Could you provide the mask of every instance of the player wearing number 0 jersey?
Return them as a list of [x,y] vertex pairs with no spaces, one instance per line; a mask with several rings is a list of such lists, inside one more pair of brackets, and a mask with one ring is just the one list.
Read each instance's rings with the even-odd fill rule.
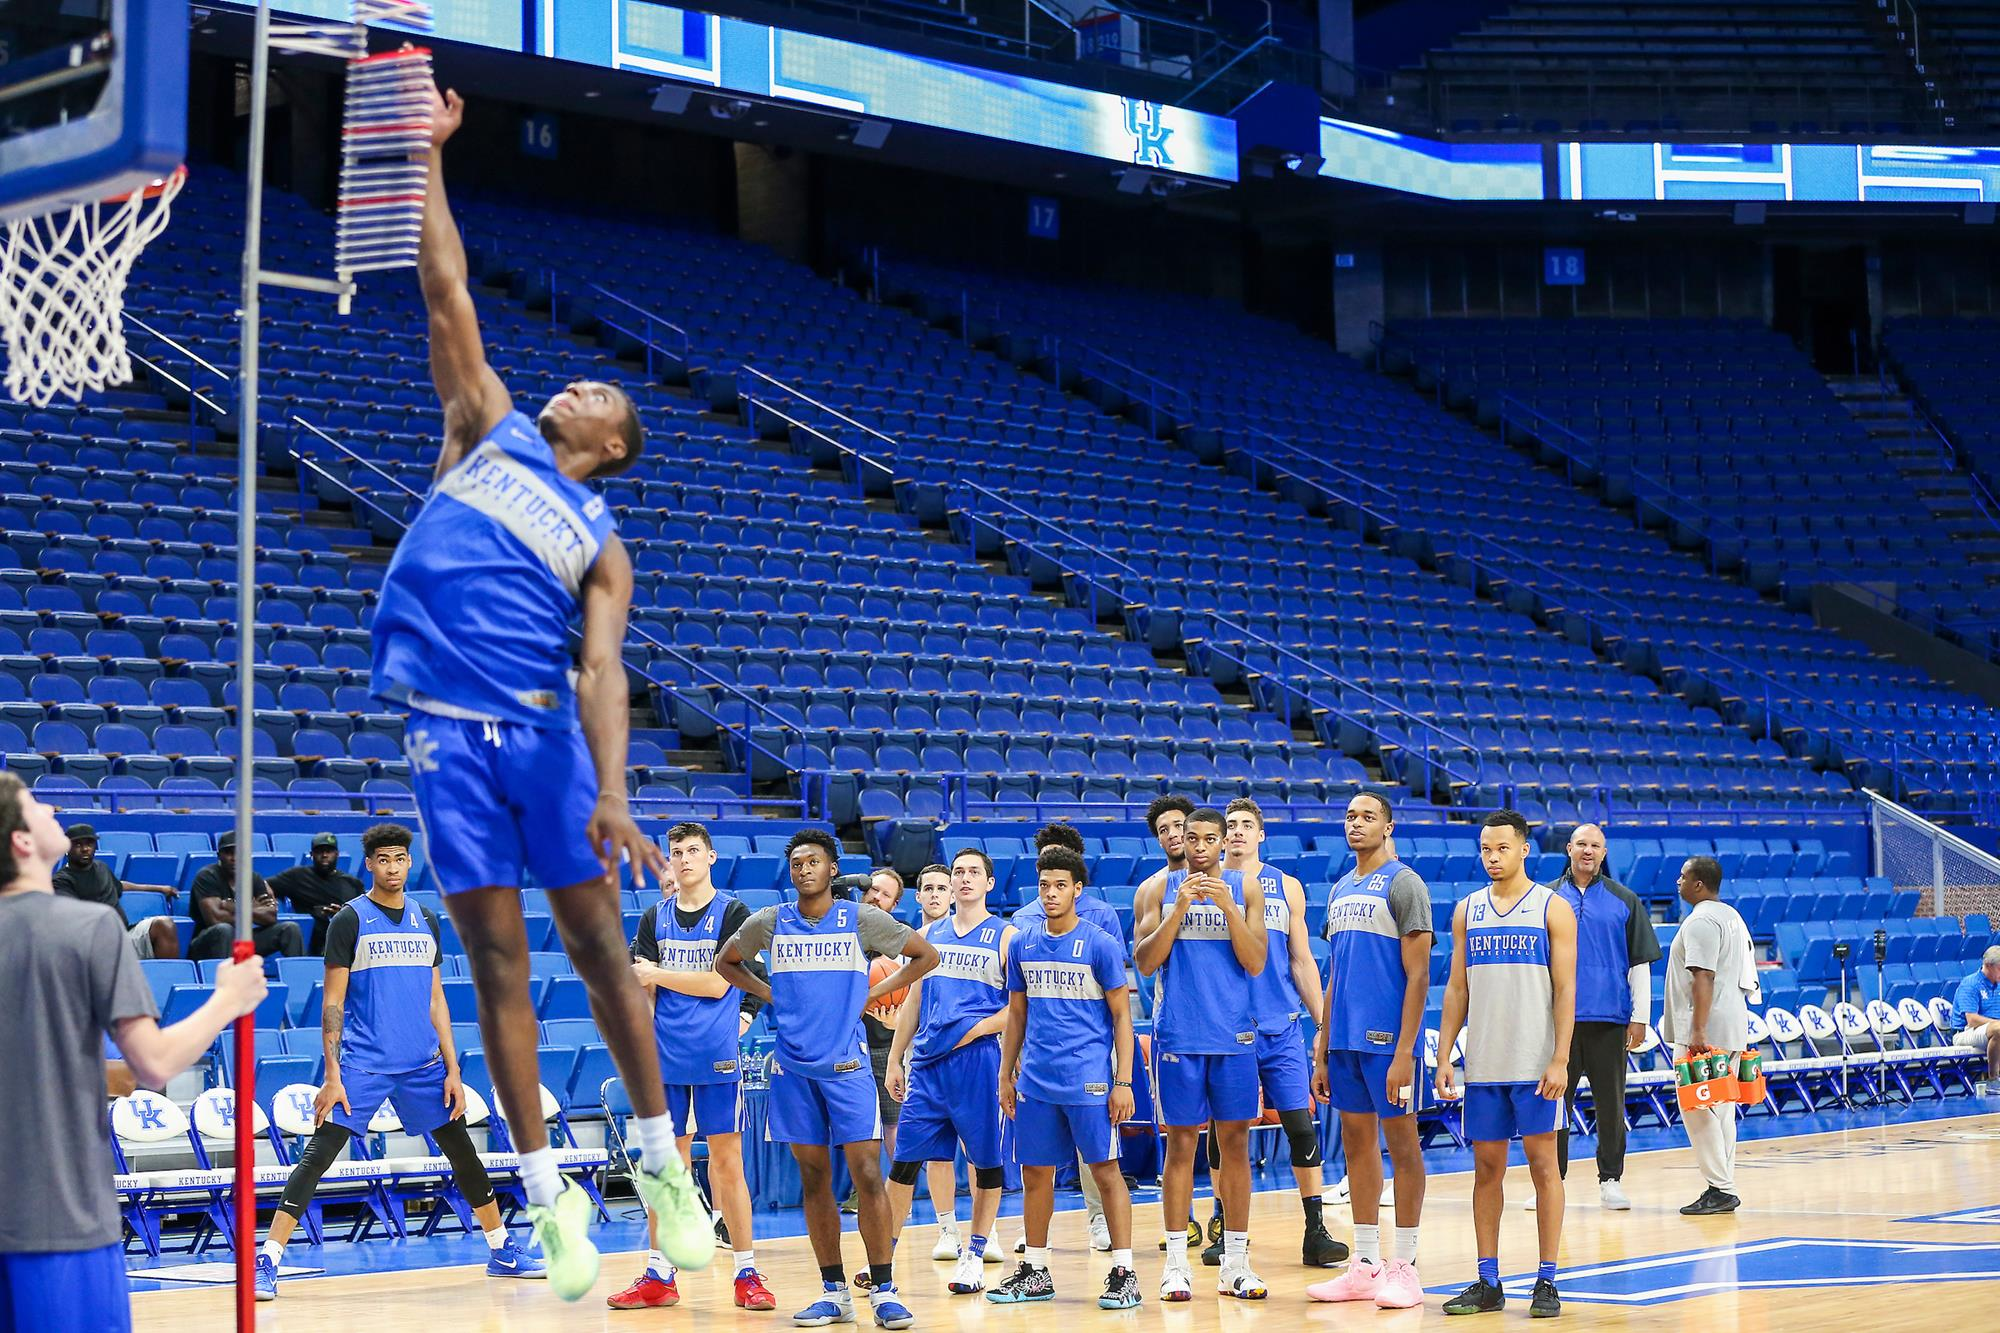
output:
[[903,1000],[888,1060],[889,1091],[902,1101],[899,1136],[888,1189],[897,1233],[905,1223],[916,1183],[926,1162],[952,1162],[961,1143],[974,1176],[972,1230],[947,1288],[956,1295],[984,1291],[984,1260],[1005,1183],[998,1098],[999,1036],[1005,1022],[1005,966],[1015,929],[988,911],[985,900],[991,877],[985,852],[964,848],[952,859],[953,914],[924,928],[923,936],[939,954],[939,965]]
[[[830,1145],[841,1145],[858,1199],[858,1219],[872,1278],[871,1302],[878,1327],[909,1328],[915,1318],[899,1298],[892,1271],[892,1223],[879,1162],[881,1121],[861,1017],[869,1002],[909,986],[938,965],[937,951],[919,935],[873,907],[834,898],[831,891],[840,856],[839,845],[826,831],[805,828],[790,839],[786,857],[797,901],[755,912],[717,954],[716,969],[731,985],[766,1002],[776,1044],[767,1113],[767,1140],[789,1145],[799,1168],[807,1226],[823,1282],[823,1296],[793,1316],[802,1328],[854,1322],[854,1310],[840,1255],[840,1210],[832,1192]],[[903,956],[905,965],[871,986],[867,953]],[[746,969],[745,960],[769,951],[769,984]]]
[[1268,941],[1267,965],[1250,980],[1257,1027],[1257,1062],[1264,1107],[1279,1114],[1303,1208],[1302,1262],[1309,1267],[1332,1267],[1348,1258],[1348,1247],[1334,1240],[1324,1227],[1322,1209],[1321,1143],[1313,1115],[1312,1062],[1302,1020],[1309,1013],[1315,1028],[1323,1026],[1323,994],[1306,935],[1304,887],[1297,879],[1259,860],[1265,833],[1262,809],[1250,798],[1237,798],[1225,808],[1225,867],[1261,884]]
[[1576,919],[1566,902],[1547,887],[1534,884],[1523,868],[1531,845],[1527,821],[1515,811],[1497,811],[1482,821],[1479,854],[1491,883],[1458,905],[1454,915],[1454,949],[1440,1027],[1437,1087],[1440,1097],[1458,1096],[1450,1053],[1463,1026],[1465,1033],[1464,1129],[1476,1155],[1473,1206],[1479,1278],[1442,1307],[1448,1315],[1494,1312],[1506,1305],[1498,1273],[1499,1230],[1504,1208],[1503,1186],[1511,1139],[1521,1137],[1535,1191],[1541,1263],[1529,1308],[1534,1317],[1555,1317],[1561,1309],[1554,1278],[1565,1204],[1555,1142],[1566,1084],[1574,1015]]
[[1219,1192],[1225,1215],[1225,1246],[1218,1291],[1242,1299],[1263,1299],[1268,1292],[1247,1262],[1249,1197],[1248,1124],[1257,1114],[1256,1021],[1250,979],[1266,965],[1267,936],[1261,886],[1221,867],[1225,817],[1205,808],[1187,817],[1182,840],[1187,869],[1153,876],[1135,896],[1135,962],[1142,974],[1159,973],[1162,990],[1154,1030],[1156,1080],[1168,1147],[1162,1182],[1163,1211],[1168,1234],[1168,1261],[1161,1288],[1162,1301],[1191,1300],[1191,1275],[1187,1267],[1185,1231],[1190,1214],[1194,1159],[1202,1127],[1211,1121],[1220,1145]]
[[[1433,931],[1430,897],[1422,879],[1392,856],[1393,810],[1386,798],[1367,792],[1350,800],[1345,816],[1346,843],[1357,858],[1355,868],[1333,886],[1326,925],[1331,945],[1323,1024],[1315,1046],[1315,1087],[1337,1113],[1347,1153],[1354,1240],[1349,1271],[1307,1289],[1315,1301],[1370,1302],[1382,1308],[1414,1308],[1423,1302],[1416,1258],[1426,1178],[1414,1113],[1416,1044],[1421,1035]],[[1381,1167],[1377,1141],[1385,1142],[1394,1166],[1396,1225],[1390,1246],[1380,1235]]]

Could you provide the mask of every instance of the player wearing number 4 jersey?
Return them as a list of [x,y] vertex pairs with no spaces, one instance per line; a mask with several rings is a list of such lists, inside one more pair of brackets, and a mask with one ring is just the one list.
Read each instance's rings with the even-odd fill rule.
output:
[[[742,1162],[740,1038],[748,1017],[758,1006],[713,971],[717,947],[745,923],[750,913],[742,901],[718,891],[711,880],[716,857],[707,828],[691,822],[674,826],[667,834],[671,883],[668,894],[642,914],[633,947],[635,974],[653,997],[657,1039],[670,1116],[684,1157],[690,1153],[693,1134],[701,1134],[707,1146],[709,1187],[725,1222],[733,1252],[734,1300],[737,1307],[760,1312],[775,1309],[775,1300],[756,1269],[752,1232],[752,1205]],[[680,1302],[676,1271],[654,1242],[645,1271],[633,1285],[607,1299],[613,1309],[658,1308]]]
[[[892,1278],[892,1221],[880,1167],[881,1115],[860,1016],[871,1001],[906,988],[938,966],[938,952],[925,939],[874,907],[833,899],[831,887],[840,847],[827,832],[808,828],[792,836],[786,854],[797,902],[755,912],[717,954],[716,969],[733,986],[768,1003],[776,1047],[768,1097],[767,1140],[788,1144],[798,1165],[807,1226],[823,1282],[823,1296],[794,1315],[794,1323],[805,1328],[854,1322],[854,1309],[841,1260],[839,1207],[832,1192],[829,1144],[841,1146],[858,1197],[858,1221],[870,1269],[872,1315],[880,1328],[903,1329],[915,1323]],[[871,985],[867,952],[903,957],[904,965]],[[746,960],[769,950],[769,984],[743,967]]]
[[1529,1309],[1535,1318],[1556,1318],[1562,1309],[1554,1279],[1565,1206],[1555,1140],[1567,1079],[1574,1012],[1576,917],[1560,896],[1529,879],[1523,867],[1531,844],[1526,820],[1515,811],[1497,811],[1481,823],[1480,856],[1491,884],[1460,903],[1455,912],[1453,957],[1440,1028],[1437,1091],[1446,1100],[1458,1097],[1450,1052],[1464,1026],[1464,1129],[1475,1156],[1473,1211],[1478,1254],[1478,1279],[1442,1307],[1447,1315],[1486,1313],[1505,1308],[1497,1265],[1510,1139],[1521,1138],[1534,1186],[1541,1261]]
[[[529,1217],[545,1254],[550,1287],[564,1300],[577,1300],[595,1283],[600,1259],[587,1231],[596,1209],[582,1189],[562,1181],[541,1112],[535,1007],[529,989],[529,949],[519,891],[527,874],[548,888],[548,906],[632,1103],[633,1185],[658,1219],[659,1245],[677,1265],[699,1269],[713,1256],[714,1230],[669,1124],[646,998],[632,973],[623,924],[618,864],[629,860],[636,885],[666,869],[661,848],[639,831],[626,805],[628,686],[621,655],[634,578],[604,499],[586,483],[629,468],[643,445],[638,413],[628,396],[609,384],[579,380],[549,401],[533,421],[517,410],[486,358],[468,285],[466,256],[442,186],[443,146],[461,124],[464,104],[455,93],[433,98],[430,167],[417,267],[428,314],[431,371],[444,411],[444,436],[432,490],[391,559],[374,622],[373,690],[407,715],[406,746],[433,870],[470,961],[484,1052],[516,1148]],[[580,617],[582,648],[572,687],[571,627]]]

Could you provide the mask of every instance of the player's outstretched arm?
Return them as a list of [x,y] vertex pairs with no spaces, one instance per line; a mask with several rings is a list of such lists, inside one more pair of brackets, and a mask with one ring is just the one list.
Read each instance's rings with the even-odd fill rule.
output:
[[457,465],[467,451],[513,409],[506,390],[487,362],[468,283],[469,272],[464,247],[448,204],[442,176],[442,147],[462,123],[464,104],[455,91],[433,92],[432,148],[418,262],[420,284],[429,316],[430,361],[434,384],[444,408],[445,437],[435,473],[441,476]]
[[664,851],[639,830],[629,810],[626,783],[630,711],[628,682],[622,654],[633,587],[633,568],[622,544],[615,535],[609,536],[584,581],[582,647],[576,690],[581,724],[596,772],[599,796],[586,830],[590,845],[609,875],[616,876],[621,859],[630,862],[635,885],[644,888],[649,872],[657,881],[668,870]]

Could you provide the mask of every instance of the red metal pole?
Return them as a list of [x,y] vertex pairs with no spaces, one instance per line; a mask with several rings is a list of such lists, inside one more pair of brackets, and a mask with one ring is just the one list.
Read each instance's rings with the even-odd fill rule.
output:
[[[236,1240],[236,1328],[239,1333],[255,1333],[255,1257],[257,1252],[255,1190],[254,1012],[241,1016],[234,1025],[236,1083],[235,1102],[235,1156],[234,1209]],[[232,956],[238,966],[262,966],[251,939],[234,940]]]

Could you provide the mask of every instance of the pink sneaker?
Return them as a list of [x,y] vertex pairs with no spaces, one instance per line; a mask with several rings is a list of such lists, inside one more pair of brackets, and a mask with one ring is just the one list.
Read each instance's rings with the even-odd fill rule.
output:
[[1384,1271],[1382,1267],[1359,1259],[1351,1261],[1346,1271],[1336,1277],[1307,1287],[1307,1294],[1314,1302],[1344,1302],[1374,1300],[1381,1288]]
[[1420,1307],[1423,1303],[1423,1290],[1414,1264],[1408,1261],[1392,1260],[1385,1265],[1379,1286],[1373,1295],[1377,1306],[1384,1309],[1406,1309]]

